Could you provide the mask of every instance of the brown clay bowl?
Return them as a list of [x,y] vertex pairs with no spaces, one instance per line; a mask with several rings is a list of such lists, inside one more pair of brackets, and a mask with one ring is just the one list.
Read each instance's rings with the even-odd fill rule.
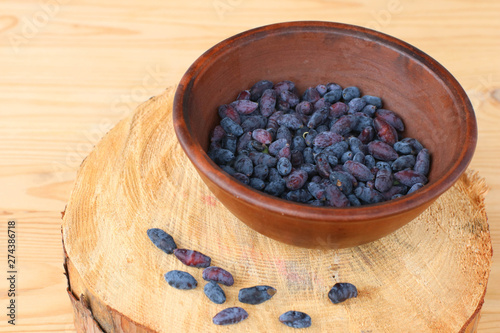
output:
[[[308,248],[340,248],[356,246],[379,239],[408,223],[422,212],[453,184],[466,169],[473,155],[478,137],[474,112],[466,93],[454,77],[436,61],[418,49],[396,38],[357,26],[326,22],[310,22],[306,21],[275,24],[243,32],[213,46],[195,61],[182,78],[176,91],[173,113],[175,130],[180,144],[208,187],[224,206],[243,222],[258,232],[281,242]],[[241,90],[247,89],[262,78],[275,82],[293,80],[301,92],[320,83],[335,82],[344,87],[352,85],[359,86],[363,93],[382,97],[385,108],[397,112],[404,120],[407,129],[402,135],[416,138],[431,152],[432,160],[428,184],[414,194],[382,203],[358,207],[338,208],[313,207],[276,198],[242,184],[220,169],[206,154],[211,129],[220,121],[217,111],[218,106],[233,101]]]

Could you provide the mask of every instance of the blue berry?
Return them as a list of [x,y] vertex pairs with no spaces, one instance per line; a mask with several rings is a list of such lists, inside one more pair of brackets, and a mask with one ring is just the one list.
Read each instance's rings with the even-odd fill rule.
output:
[[156,228],[152,228],[147,230],[147,234],[149,238],[153,243],[157,247],[164,252],[168,254],[172,254],[177,247],[173,237],[164,231],[160,229]]
[[361,95],[359,88],[354,86],[349,86],[351,87],[346,87],[342,92],[342,96],[345,101],[348,102],[355,98],[359,98]]
[[197,282],[195,278],[190,274],[186,272],[177,270],[173,270],[166,273],[164,277],[168,284],[176,289],[187,290],[193,289],[197,287]]
[[222,304],[226,301],[226,297],[224,292],[223,290],[217,283],[213,282],[209,282],[205,285],[204,289],[204,293],[209,299],[211,301],[216,304]]

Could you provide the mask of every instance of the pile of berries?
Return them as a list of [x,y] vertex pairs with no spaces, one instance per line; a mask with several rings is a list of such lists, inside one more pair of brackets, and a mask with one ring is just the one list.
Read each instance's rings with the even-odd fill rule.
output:
[[218,113],[222,121],[211,132],[208,154],[213,161],[230,175],[253,188],[287,200],[319,206],[343,207],[377,203],[412,193],[426,184],[430,166],[430,154],[417,139],[401,137],[405,127],[401,118],[392,111],[383,108],[382,98],[368,95],[362,96],[359,88],[354,86],[343,88],[335,83],[322,84],[308,88],[300,95],[292,81],[283,81],[275,84],[265,79],[254,84],[251,89],[240,92],[235,101],[219,106]]

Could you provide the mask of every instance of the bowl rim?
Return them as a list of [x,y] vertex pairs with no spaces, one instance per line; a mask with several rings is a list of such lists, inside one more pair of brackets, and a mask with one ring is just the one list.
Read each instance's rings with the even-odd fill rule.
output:
[[[173,106],[173,125],[180,145],[199,173],[206,177],[223,191],[234,196],[246,204],[256,206],[273,213],[302,219],[304,223],[346,223],[366,222],[367,218],[373,221],[402,214],[423,205],[430,204],[454,184],[466,169],[472,158],[477,142],[477,125],[474,111],[471,103],[463,88],[451,73],[433,58],[410,44],[392,36],[356,25],[324,21],[292,21],[265,25],[239,33],[216,44],[206,51],[190,66],[181,79],[176,90]],[[237,43],[245,43],[256,38],[264,38],[270,33],[314,32],[315,31],[328,31],[360,37],[373,41],[378,41],[414,59],[430,70],[437,79],[441,80],[463,107],[466,124],[465,142],[459,158],[450,167],[443,177],[425,186],[415,193],[395,199],[375,204],[357,206],[353,215],[353,207],[338,208],[330,207],[316,207],[275,197],[242,184],[218,167],[191,135],[187,123],[184,119],[185,114],[183,106],[187,101],[194,81],[207,65],[207,60],[221,56]]]

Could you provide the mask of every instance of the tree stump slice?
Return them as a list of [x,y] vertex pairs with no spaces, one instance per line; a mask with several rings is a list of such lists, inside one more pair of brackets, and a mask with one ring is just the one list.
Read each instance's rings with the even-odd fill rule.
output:
[[[270,332],[289,332],[293,330],[278,322],[279,315],[292,309],[310,314],[313,323],[307,332],[474,332],[477,325],[491,266],[492,249],[484,202],[487,189],[484,180],[472,171],[467,171],[458,182],[419,217],[395,232],[377,241],[358,247],[336,250],[310,250],[283,244],[258,234],[228,212],[204,185],[177,142],[171,117],[174,88],[140,105],[134,114],[123,120],[104,137],[82,164],[63,218],[62,230],[69,284],[68,292],[75,310],[75,325],[80,332]],[[233,274],[236,283],[231,287],[223,287],[227,296],[226,304],[218,305],[210,302],[203,293],[202,270],[185,266],[174,257],[159,250],[148,239],[146,230],[155,227],[162,228],[173,236],[179,247],[197,250],[211,257],[213,265],[223,267]],[[279,292],[270,300],[258,306],[238,303],[238,289],[263,284],[275,287]],[[175,290],[165,282],[163,274],[174,269],[187,271],[198,280],[198,288],[187,291]],[[211,320],[221,309],[241,305],[249,314],[249,318],[233,326],[223,327],[214,325]],[[336,282],[350,282],[358,287],[358,297],[336,305],[329,301],[327,293]]]

